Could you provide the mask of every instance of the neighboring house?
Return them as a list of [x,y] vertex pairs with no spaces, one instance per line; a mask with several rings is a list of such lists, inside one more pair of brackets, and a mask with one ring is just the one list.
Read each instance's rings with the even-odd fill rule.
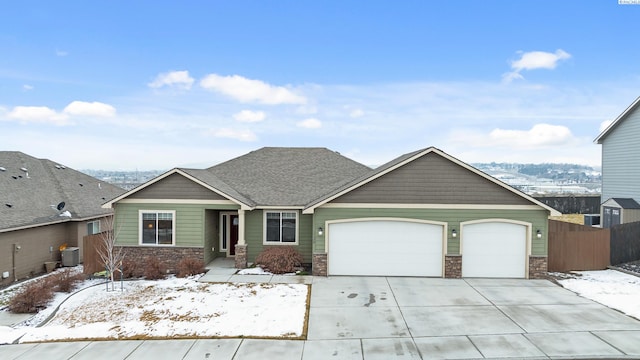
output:
[[505,277],[520,278],[539,277],[546,272],[548,215],[559,215],[556,210],[435,148],[429,147],[400,157],[374,170],[329,150],[321,148],[263,148],[204,170],[174,169],[104,204],[115,209],[116,225],[120,230],[118,241],[135,259],[155,255],[173,269],[181,258],[188,256],[208,262],[219,256],[234,257],[239,269],[253,261],[265,246],[294,245],[312,266],[314,275],[365,275],[462,277]]
[[631,222],[640,221],[640,211],[637,206],[640,200],[640,96],[629,106],[593,141],[602,145],[602,189],[601,224],[605,227]]
[[101,231],[101,220],[112,212],[101,207],[104,202],[123,193],[124,190],[52,161],[44,159],[38,159],[17,151],[0,151],[0,286],[44,272],[44,262],[59,262],[61,258],[59,248],[63,243],[70,247],[78,247],[78,257],[81,262],[83,236]]

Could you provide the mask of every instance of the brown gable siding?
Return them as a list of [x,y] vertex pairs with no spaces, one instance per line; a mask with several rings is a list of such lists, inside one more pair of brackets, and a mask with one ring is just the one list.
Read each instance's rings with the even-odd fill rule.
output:
[[178,199],[201,200],[228,200],[216,193],[190,180],[179,174],[174,173],[159,181],[129,195],[128,198],[133,199]]
[[373,203],[432,204],[481,204],[504,205],[531,205],[531,202],[488,180],[434,153],[429,153],[372,181],[332,201],[334,203]]

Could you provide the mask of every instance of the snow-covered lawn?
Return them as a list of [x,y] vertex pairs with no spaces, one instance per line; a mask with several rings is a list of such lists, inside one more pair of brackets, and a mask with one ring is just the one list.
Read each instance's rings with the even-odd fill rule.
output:
[[577,276],[559,281],[562,286],[577,293],[583,297],[590,299],[634,317],[640,320],[640,278],[636,276],[630,275],[614,270],[604,270],[600,271],[588,271],[574,272]]
[[210,283],[197,282],[195,278],[172,278],[156,281],[137,280],[124,282],[124,290],[120,292],[120,282],[114,291],[107,291],[104,284],[87,288],[76,293],[64,302],[55,316],[44,326],[36,328],[37,323],[45,318],[66,296],[60,293],[43,314],[39,314],[33,319],[14,328],[0,327],[0,344],[13,342],[17,337],[22,342],[44,341],[66,339],[128,339],[196,337],[273,337],[294,338],[302,336],[307,313],[308,286],[300,284]]

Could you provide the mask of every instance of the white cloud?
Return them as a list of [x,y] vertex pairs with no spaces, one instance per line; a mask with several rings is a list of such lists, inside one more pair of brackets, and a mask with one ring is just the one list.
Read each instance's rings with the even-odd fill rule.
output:
[[254,133],[249,130],[237,130],[229,128],[221,128],[219,129],[214,129],[211,133],[214,137],[234,139],[247,142],[257,141],[257,137]]
[[260,111],[243,110],[238,113],[234,114],[233,116],[236,121],[243,122],[253,123],[254,122],[259,122],[265,119],[266,115],[264,112]]
[[56,56],[60,57],[64,57],[68,55],[68,52],[63,50],[56,49]]
[[599,127],[599,132],[601,133],[606,129],[612,124],[614,120],[606,120],[601,123]]
[[24,84],[22,87],[23,91],[29,91],[34,89],[34,87],[28,84]]
[[195,80],[190,76],[188,71],[170,71],[172,72],[163,73],[159,74],[155,79],[155,80],[148,84],[149,87],[154,88],[160,88],[164,86],[174,87],[184,89],[190,89]]
[[547,69],[555,69],[560,61],[571,58],[570,54],[559,48],[555,53],[540,51],[522,52],[520,59],[511,62],[511,67],[512,71],[503,75],[503,81],[508,82],[518,79],[523,79],[521,72],[524,70]]
[[322,127],[322,122],[319,120],[314,118],[310,118],[301,121],[297,123],[297,126],[300,127],[310,129],[317,129]]
[[222,76],[215,74],[209,74],[200,81],[200,86],[205,89],[221,93],[231,97],[241,102],[254,102],[271,105],[284,104],[302,104],[306,103],[306,98],[296,94],[284,87],[271,85],[259,80],[248,79],[238,75],[226,76]]
[[354,109],[350,112],[349,116],[352,118],[358,118],[363,116],[364,115],[364,111],[361,109]]
[[68,105],[64,108],[63,112],[70,115],[85,116],[111,117],[115,115],[116,109],[111,105],[99,102],[93,102],[73,101]]
[[494,145],[511,146],[516,148],[521,147],[531,147],[544,146],[561,145],[573,141],[573,136],[570,129],[566,126],[543,124],[536,124],[529,130],[508,130],[496,128],[489,133],[490,144]]
[[19,120],[20,122],[27,123],[35,122],[40,123],[49,123],[57,125],[64,125],[68,124],[68,117],[64,114],[59,114],[54,110],[44,106],[16,106],[6,115],[11,119]]

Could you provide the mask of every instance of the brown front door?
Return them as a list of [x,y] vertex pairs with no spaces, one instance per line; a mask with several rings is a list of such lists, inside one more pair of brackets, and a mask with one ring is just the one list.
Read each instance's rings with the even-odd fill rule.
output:
[[239,219],[238,215],[230,215],[229,218],[230,218],[229,235],[229,255],[235,255],[235,245],[237,244],[238,240],[238,227]]

